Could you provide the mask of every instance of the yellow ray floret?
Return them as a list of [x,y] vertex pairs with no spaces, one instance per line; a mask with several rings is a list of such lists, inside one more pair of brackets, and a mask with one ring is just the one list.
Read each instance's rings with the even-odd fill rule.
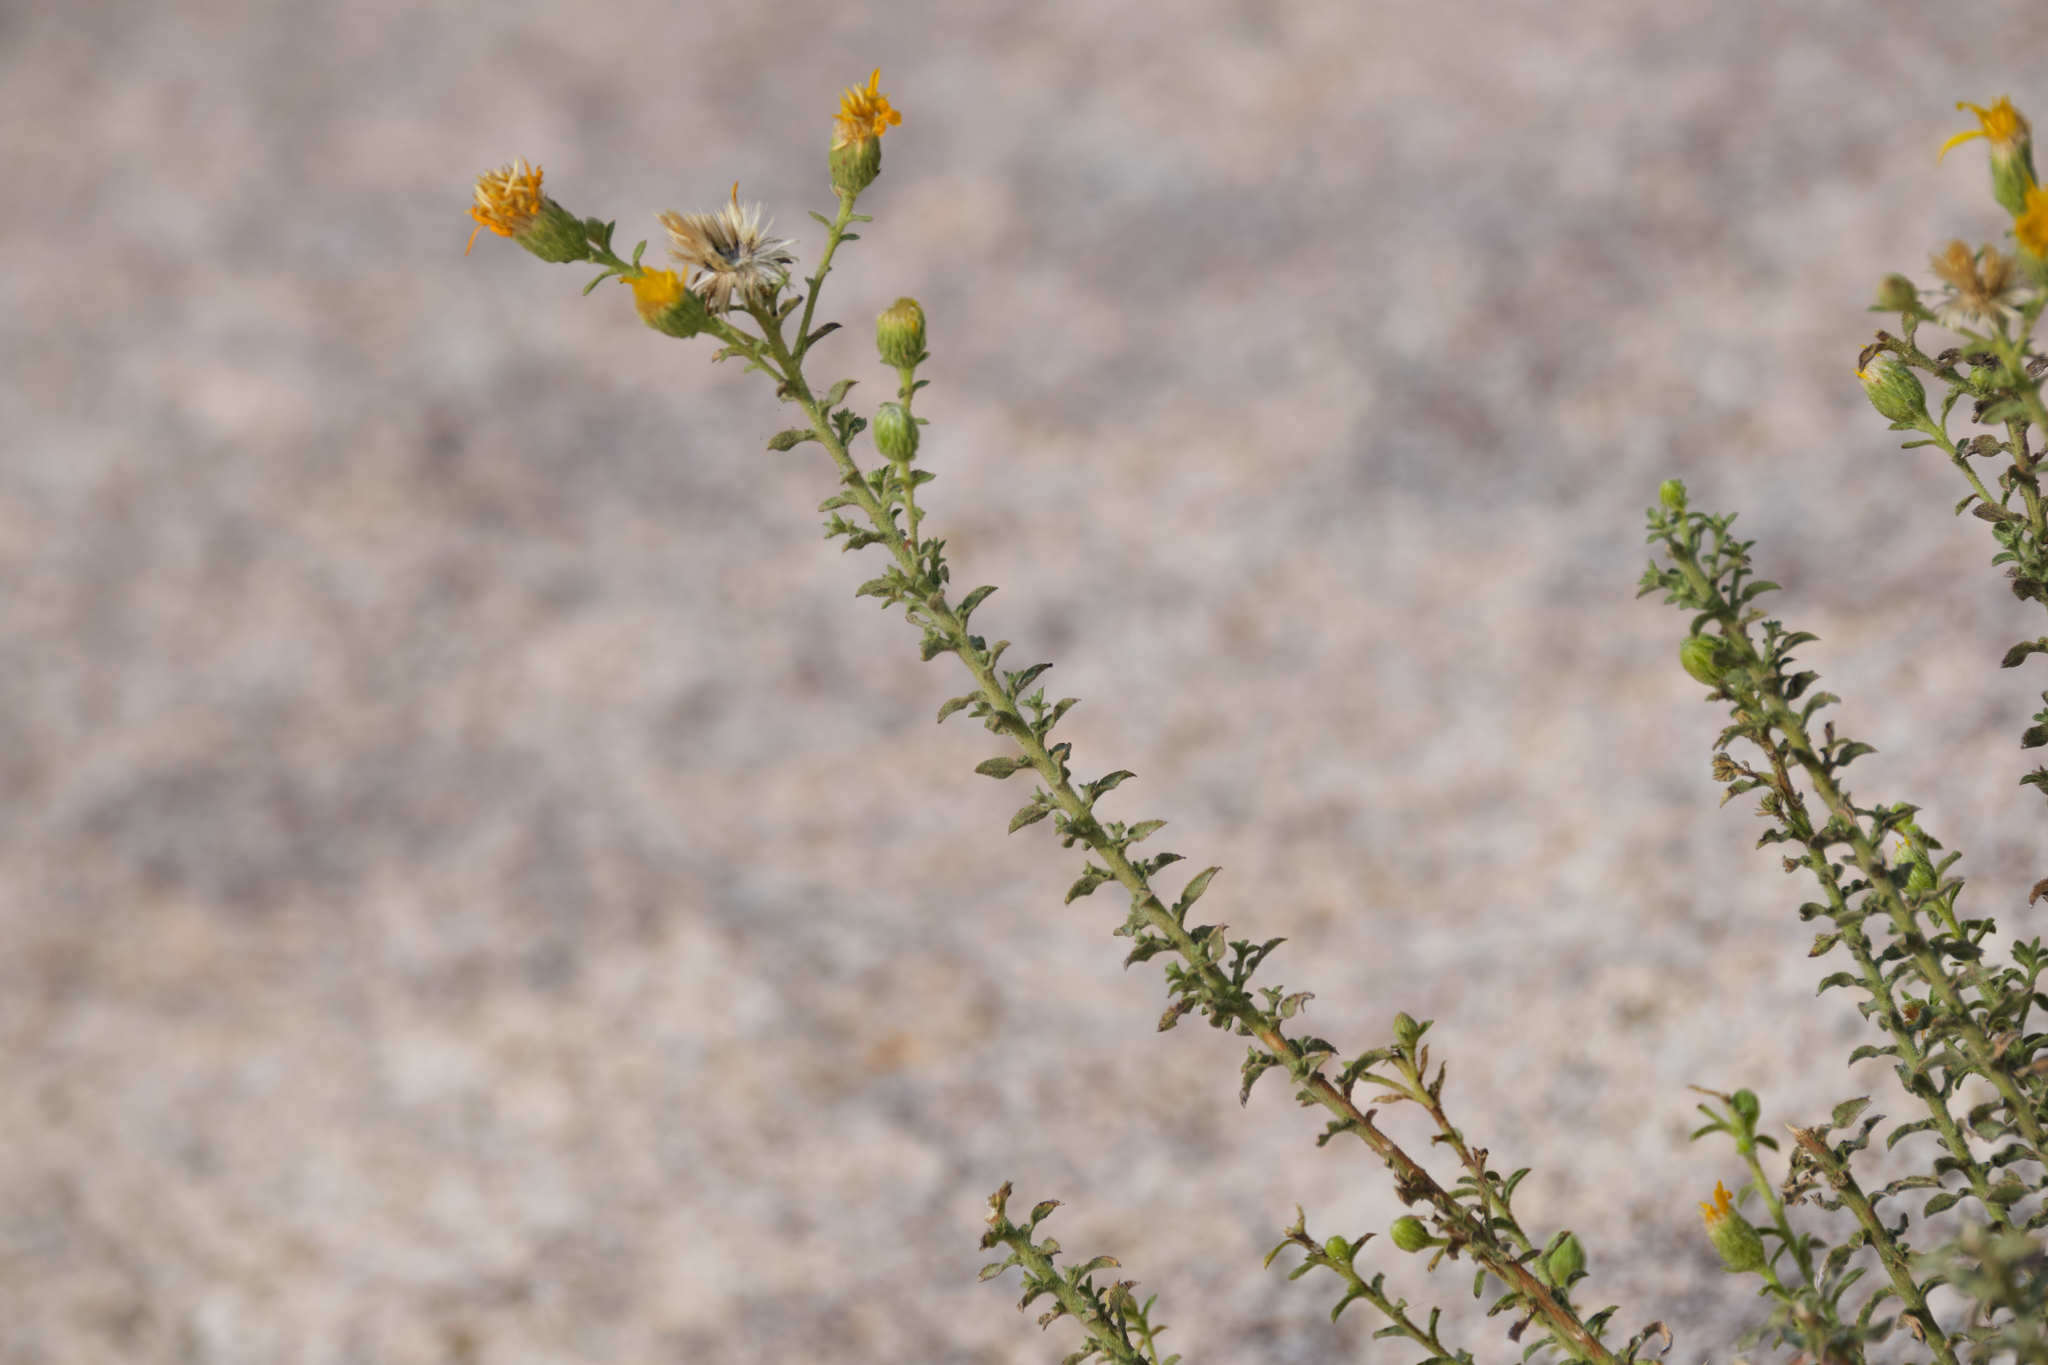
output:
[[1938,160],[1957,144],[1982,136],[1998,148],[2008,149],[2029,132],[2026,121],[2013,106],[2008,96],[2002,96],[1988,109],[1966,101],[1957,103],[1957,109],[1969,108],[1977,115],[1980,125],[1977,129],[1967,130],[1948,139],[1939,150]]
[[902,116],[878,90],[879,68],[875,68],[865,89],[851,88],[843,91],[839,113],[835,120],[835,137],[832,145],[836,149],[869,138],[880,138],[888,127],[901,124]]
[[1710,1230],[1733,1213],[1732,1198],[1724,1183],[1717,1180],[1713,1202],[1701,1202],[1700,1206],[1707,1226]]

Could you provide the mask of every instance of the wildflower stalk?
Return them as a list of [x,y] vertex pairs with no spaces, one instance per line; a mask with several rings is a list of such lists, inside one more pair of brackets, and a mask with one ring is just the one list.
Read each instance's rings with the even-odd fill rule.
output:
[[[976,770],[1000,779],[1029,766],[1046,786],[1011,823],[1012,831],[1058,810],[1063,843],[1084,842],[1104,863],[1089,864],[1067,900],[1114,879],[1131,894],[1131,916],[1119,933],[1140,939],[1126,965],[1171,947],[1187,966],[1168,970],[1179,999],[1161,1027],[1193,1007],[1205,1011],[1216,1027],[1233,1026],[1264,1048],[1247,1061],[1242,1098],[1266,1068],[1282,1066],[1302,1088],[1296,1097],[1305,1105],[1320,1104],[1338,1116],[1323,1137],[1351,1130],[1392,1170],[1404,1201],[1430,1203],[1459,1247],[1510,1289],[1506,1297],[1546,1324],[1572,1359],[1604,1365],[1615,1357],[1563,1298],[1523,1264],[1535,1249],[1504,1208],[1510,1186],[1466,1151],[1470,1174],[1460,1186],[1479,1197],[1484,1212],[1475,1216],[1350,1100],[1350,1087],[1368,1066],[1398,1055],[1394,1048],[1364,1054],[1341,1089],[1321,1074],[1322,1057],[1336,1050],[1322,1039],[1289,1039],[1281,1025],[1308,997],[1265,988],[1273,1007],[1261,1010],[1243,985],[1277,939],[1254,951],[1246,940],[1232,943],[1238,957],[1229,976],[1218,966],[1223,926],[1185,927],[1185,914],[1218,868],[1199,874],[1170,912],[1150,887],[1148,876],[1180,855],[1163,855],[1135,864],[1125,850],[1165,822],[1102,825],[1092,814],[1097,799],[1132,774],[1119,770],[1077,791],[1070,781],[1070,744],[1047,745],[1044,738],[1071,700],[1046,713],[1042,692],[1022,699],[1022,690],[1047,664],[998,680],[996,664],[1008,641],[990,648],[967,628],[972,609],[992,588],[977,589],[957,608],[947,599],[941,539],[914,546],[896,522],[891,499],[932,476],[925,470],[890,479],[881,471],[863,471],[847,445],[866,423],[832,407],[849,385],[844,381],[822,402],[803,371],[803,358],[783,334],[784,307],[758,299],[747,306],[761,333],[740,343],[742,352],[778,380],[778,395],[803,410],[809,429],[777,438],[781,449],[815,439],[832,458],[846,490],[820,507],[857,505],[874,528],[849,534],[848,549],[879,540],[895,560],[895,570],[863,586],[861,594],[905,603],[906,617],[925,629],[924,658],[954,652],[975,680],[977,691],[948,702],[939,719],[968,703],[989,729],[1012,736],[1023,757],[990,759]],[[1412,1069],[1408,1088],[1439,1098],[1443,1076],[1425,1090]],[[857,194],[843,194],[837,229],[843,232]]]
[[1116,1365],[1177,1365],[1179,1354],[1160,1361],[1157,1341],[1168,1329],[1149,1320],[1156,1295],[1139,1306],[1130,1291],[1135,1281],[1117,1281],[1106,1290],[1096,1289],[1092,1277],[1096,1270],[1121,1267],[1118,1259],[1104,1254],[1060,1273],[1053,1261],[1062,1249],[1055,1239],[1033,1242],[1032,1233],[1061,1203],[1050,1199],[1035,1205],[1023,1227],[1010,1222],[1005,1208],[1013,1186],[1006,1181],[990,1198],[989,1231],[980,1239],[983,1250],[1002,1244],[1010,1248],[1009,1258],[983,1266],[978,1277],[986,1282],[1014,1265],[1021,1268],[1026,1293],[1017,1305],[1020,1313],[1041,1296],[1051,1294],[1056,1305],[1037,1319],[1042,1330],[1060,1317],[1073,1317],[1089,1336],[1090,1348],[1067,1356],[1063,1365],[1077,1365],[1098,1355]]
[[[883,502],[877,477],[859,467],[846,446],[846,427],[815,394],[772,308],[756,304],[752,309],[766,351],[755,355],[781,381],[781,393],[800,407],[810,422],[809,433],[830,455],[848,492],[831,501],[859,505],[875,530],[861,535],[882,542],[896,561],[897,573],[873,582],[874,595],[906,599],[906,616],[926,630],[925,658],[954,652],[978,685],[971,698],[990,729],[1011,735],[1024,757],[990,760],[977,770],[1002,778],[1028,765],[1045,783],[1044,800],[1018,814],[1042,818],[1056,805],[1067,844],[1079,839],[1104,860],[1069,891],[1068,901],[1114,879],[1132,895],[1132,914],[1125,931],[1164,936],[1133,951],[1131,961],[1170,945],[1187,965],[1180,1011],[1196,1000],[1219,1028],[1232,1024],[1265,1048],[1264,1062],[1248,1063],[1246,1087],[1269,1066],[1283,1066],[1302,1088],[1298,1097],[1338,1115],[1331,1131],[1351,1130],[1392,1170],[1405,1200],[1432,1203],[1476,1259],[1552,1329],[1573,1359],[1606,1363],[1614,1357],[1572,1310],[1515,1257],[1532,1247],[1511,1219],[1508,1224],[1515,1246],[1500,1244],[1493,1218],[1476,1218],[1350,1100],[1348,1082],[1341,1090],[1320,1073],[1318,1055],[1335,1049],[1318,1039],[1297,1042],[1281,1030],[1281,1009],[1261,1010],[1242,987],[1250,967],[1234,980],[1217,966],[1221,926],[1190,931],[1182,920],[1216,868],[1197,877],[1171,912],[1151,889],[1147,876],[1165,863],[1135,864],[1124,850],[1164,821],[1128,832],[1119,821],[1106,828],[1092,814],[1096,799],[1131,774],[1123,772],[1089,785],[1085,796],[1070,783],[1069,744],[1047,746],[1044,737],[1051,727],[1040,704],[1036,720],[1024,717],[1017,695],[1025,683],[998,681],[995,665],[1007,641],[991,649],[968,629],[968,605],[957,611],[942,589],[947,575],[935,540],[920,551],[912,546]],[[967,600],[978,604],[983,589]]]
[[[1709,1237],[1730,1272],[1758,1275],[1778,1306],[1768,1327],[1829,1365],[1861,1365],[1864,1347],[1903,1321],[1943,1365],[1957,1365],[1952,1339],[2012,1343],[2025,1360],[2048,1342],[2025,1329],[2048,1303],[2048,1259],[2024,1236],[2048,1217],[2014,1215],[2032,1189],[2012,1173],[2023,1162],[2048,1171],[2048,1034],[2024,1031],[2048,957],[2039,939],[2014,945],[2011,965],[1989,966],[1982,947],[1993,921],[1956,914],[1962,882],[1905,805],[1857,807],[1839,776],[1868,746],[1812,725],[1831,693],[1802,698],[1817,675],[1789,671],[1793,650],[1814,637],[1790,632],[1751,604],[1777,585],[1752,580],[1747,543],[1729,536],[1731,519],[1687,511],[1683,487],[1666,484],[1648,536],[1665,554],[1642,582],[1695,614],[1679,660],[1733,712],[1717,744],[1714,772],[1730,796],[1761,790],[1766,843],[1793,843],[1822,896],[1799,914],[1831,921],[1811,955],[1845,947],[1854,965],[1820,986],[1860,985],[1887,1044],[1857,1047],[1849,1060],[1885,1055],[1928,1116],[1894,1128],[1887,1142],[1931,1130],[1944,1147],[1932,1170],[1865,1193],[1848,1169],[1882,1115],[1833,1145],[1826,1134],[1855,1122],[1868,1097],[1837,1105],[1831,1124],[1790,1128],[1798,1144],[1782,1199],[1758,1158],[1757,1097],[1738,1090],[1704,1130],[1731,1134],[1770,1222],[1750,1225],[1722,1183],[1702,1209]],[[1389,1231],[1397,1251],[1475,1262],[1475,1297],[1491,1277],[1506,1287],[1489,1312],[1515,1311],[1511,1340],[1539,1321],[1546,1332],[1524,1354],[1552,1346],[1588,1365],[1630,1362],[1662,1325],[1653,1322],[1616,1353],[1600,1340],[1613,1307],[1583,1315],[1572,1299],[1586,1252],[1568,1229],[1539,1245],[1513,1214],[1512,1195],[1528,1168],[1503,1176],[1457,1126],[1442,1102],[1446,1066],[1430,1071],[1429,1022],[1396,1015],[1393,1042],[1342,1060],[1331,1042],[1285,1029],[1312,995],[1249,982],[1281,940],[1225,940],[1225,927],[1187,920],[1219,868],[1191,877],[1170,909],[1149,881],[1181,855],[1129,853],[1166,821],[1098,821],[1096,802],[1134,774],[1121,770],[1075,785],[1069,744],[1048,737],[1075,700],[1026,691],[1050,663],[1000,671],[1008,640],[989,645],[970,625],[992,585],[950,599],[943,540],[923,537],[915,490],[935,475],[914,465],[924,419],[912,413],[925,355],[922,308],[905,298],[878,320],[877,347],[899,383],[871,423],[882,465],[862,469],[853,442],[871,422],[843,404],[853,379],[814,389],[804,364],[837,323],[814,326],[819,294],[881,163],[880,136],[903,119],[878,88],[878,72],[843,98],[828,162],[839,204],[804,292],[786,296],[795,243],[766,236],[756,206],[695,215],[663,214],[683,271],[648,268],[611,250],[612,224],[575,217],[541,191],[541,171],[521,161],[479,177],[471,219],[551,263],[592,262],[631,287],[643,321],[678,339],[708,333],[771,379],[804,420],[767,443],[778,452],[816,441],[833,461],[841,490],[818,507],[847,551],[881,543],[893,563],[859,588],[922,629],[922,659],[955,653],[975,685],[938,708],[939,723],[961,708],[1017,746],[974,769],[998,781],[1030,768],[1042,783],[1008,823],[1011,832],[1050,817],[1063,845],[1089,851],[1067,903],[1113,881],[1128,893],[1126,965],[1169,953],[1164,1032],[1190,1012],[1251,1041],[1241,1070],[1240,1103],[1269,1069],[1287,1072],[1299,1103],[1332,1114],[1317,1144],[1351,1132],[1390,1170],[1407,1213]],[[1964,475],[1977,516],[1991,523],[2016,594],[2048,603],[2048,507],[2039,480],[2043,359],[2028,349],[2048,288],[2022,288],[2012,260],[1956,242],[1934,264],[1950,287],[1936,313],[1902,275],[1886,280],[1882,307],[1900,312],[1902,336],[1880,333],[1858,368],[1873,405],[1916,445],[1937,445]],[[1088,1331],[1089,1347],[1068,1359],[1159,1365],[1157,1327],[1123,1280],[1098,1291],[1091,1276],[1113,1257],[1058,1271],[1058,1243],[1032,1234],[1058,1201],[1041,1202],[1021,1228],[1006,1218],[1007,1183],[994,1195],[985,1245],[1011,1249],[983,1278],[1022,1267],[1028,1303],[1046,1294]],[[1376,1335],[1406,1338],[1430,1352],[1428,1365],[1471,1365],[1472,1355],[1441,1340],[1436,1309],[1422,1325],[1353,1262],[1372,1235],[1314,1241],[1300,1212],[1281,1244],[1307,1250],[1291,1279],[1325,1267],[1345,1282],[1331,1318],[1362,1298],[1389,1320]],[[2048,194],[2034,183],[2027,123],[2004,100],[1976,112],[1989,143],[1995,196],[2012,215],[2031,279],[2048,287]],[[1989,1223],[1983,1234],[1918,1258],[1878,1212],[1883,1201],[1928,1188],[1927,1215],[1973,1197]],[[1443,1185],[1353,1101],[1360,1082],[1378,1087],[1375,1103],[1419,1105],[1463,1172]],[[1796,1230],[1790,1209],[1822,1180],[1859,1229],[1818,1261],[1819,1238]],[[1983,1287],[1984,1326],[1942,1333],[1928,1308],[1927,1291],[1954,1274]],[[1860,1274],[1848,1259],[1869,1246],[1889,1278],[1848,1322],[1839,1301]],[[1923,321],[1983,323],[1963,347],[1928,356],[1915,341]],[[1949,1104],[1967,1075],[1983,1075],[1998,1097],[1959,1116]],[[1951,439],[1947,418],[1967,394],[1973,419],[2006,435]],[[1969,463],[1996,453],[2012,460],[1992,490]],[[1948,386],[1938,417],[1928,411],[1922,373]],[[1724,752],[1737,737],[1757,747],[1760,767]],[[2007,666],[2048,648],[2047,635],[2007,653]],[[2048,746],[2048,708],[2022,742]],[[1900,1315],[1874,1324],[1874,1310],[1895,1296]],[[1993,1308],[2012,1314],[2013,1325],[1991,1326]],[[2048,795],[2048,767],[2027,777]],[[1972,1136],[1996,1148],[1980,1162]]]
[[[1782,826],[1764,840],[1797,842],[1829,902],[1826,909],[1839,931],[1816,944],[1816,955],[1841,942],[1857,962],[1858,975],[1840,974],[1822,986],[1858,980],[1874,998],[1865,1015],[1875,1014],[1892,1042],[1902,1083],[1924,1102],[1961,1170],[1982,1174],[1944,1100],[1968,1071],[1984,1075],[2004,1101],[2006,1121],[2022,1137],[2030,1158],[2048,1167],[2038,1095],[2027,1093],[2007,1061],[2011,1038],[1994,1039],[1978,1015],[2017,1029],[2039,964],[2029,961],[2023,991],[1985,970],[1977,944],[1990,930],[1989,920],[1958,921],[1952,907],[1960,880],[1931,885],[1910,897],[1877,848],[1885,832],[1899,831],[1920,860],[1932,846],[1911,823],[1912,806],[1857,808],[1834,776],[1871,746],[1836,737],[1831,722],[1817,746],[1807,725],[1815,711],[1837,698],[1822,691],[1796,712],[1792,704],[1817,675],[1787,675],[1792,648],[1815,637],[1788,633],[1775,621],[1766,622],[1762,652],[1747,631],[1762,612],[1746,604],[1777,585],[1749,577],[1748,545],[1726,534],[1731,518],[1657,508],[1651,510],[1651,533],[1675,568],[1645,572],[1643,592],[1664,588],[1672,601],[1697,611],[1695,628],[1713,622],[1725,661],[1717,692],[1734,702],[1733,722],[1721,739],[1748,738],[1768,759],[1769,775],[1717,758],[1717,776],[1737,778],[1729,795],[1765,787],[1764,813]],[[1890,988],[1903,972],[1885,963],[1909,962],[1931,998],[1917,1009]],[[1873,908],[1892,926],[1895,942],[1878,951],[1862,930]],[[1817,828],[1789,774],[1796,767],[1830,817]],[[1863,879],[1847,886],[1827,850],[1845,843]],[[1968,1002],[1942,956],[1958,957],[1962,973],[1981,999]],[[2000,1221],[1998,1190],[1973,1183],[1973,1192]],[[1938,1045],[1946,1034],[1961,1043],[1963,1057],[1944,1045],[1923,1050],[1915,1034],[1924,1033]],[[1917,923],[1922,909],[1932,911],[1940,927],[1931,939]],[[1703,533],[1713,541],[1704,563],[1700,551]],[[1930,1075],[1937,1067],[1946,1074],[1938,1086]],[[1865,893],[1860,907],[1849,904],[1856,892]]]

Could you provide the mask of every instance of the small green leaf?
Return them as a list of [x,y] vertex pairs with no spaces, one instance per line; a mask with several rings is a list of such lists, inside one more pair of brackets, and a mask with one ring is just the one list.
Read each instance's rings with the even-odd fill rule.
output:
[[1031,766],[1031,761],[1027,758],[1015,756],[998,756],[982,761],[973,771],[999,780],[1004,779],[1018,771]]
[[1173,913],[1176,919],[1181,918],[1203,894],[1214,875],[1223,869],[1219,866],[1212,866],[1197,874],[1187,885],[1175,905]]
[[1011,695],[1015,697],[1021,695],[1037,677],[1052,666],[1050,663],[1039,663],[1013,675],[1008,675]]
[[978,605],[988,596],[998,589],[992,585],[982,585],[966,595],[955,610],[964,625],[967,622]]
[[842,400],[847,392],[858,382],[849,378],[836,382],[827,393],[825,400],[826,406],[837,406]]
[[2048,652],[2048,636],[2032,641],[2022,642],[2011,647],[2003,657],[2001,664],[2002,668],[2012,668],[2017,666],[2033,653]]
[[950,699],[942,705],[938,712],[936,723],[942,724],[952,713],[973,703],[977,698],[977,694],[970,693]]
[[1013,833],[1022,828],[1046,818],[1052,812],[1048,806],[1033,804],[1022,808],[1015,814],[1009,823],[1008,832]]
[[780,432],[768,441],[767,448],[772,451],[785,452],[806,441],[817,440],[816,433],[806,428],[791,428]]
[[1136,775],[1128,770],[1117,770],[1094,782],[1084,784],[1083,790],[1088,800],[1092,803],[1101,795],[1116,788],[1125,780]]

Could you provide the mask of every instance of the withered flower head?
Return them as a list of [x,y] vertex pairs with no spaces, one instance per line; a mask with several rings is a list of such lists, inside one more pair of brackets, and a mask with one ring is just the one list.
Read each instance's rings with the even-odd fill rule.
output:
[[2017,321],[2030,293],[2020,285],[2012,260],[1988,244],[1973,252],[1960,240],[1953,240],[1943,252],[1931,259],[1931,269],[1946,285],[1936,303],[1937,322],[1951,330],[1989,331]]
[[671,237],[673,258],[703,273],[689,286],[701,294],[713,313],[725,312],[736,300],[742,306],[767,298],[785,282],[796,259],[791,240],[769,237],[760,219],[761,205],[740,206],[735,182],[730,205],[714,214],[662,212],[660,219]]

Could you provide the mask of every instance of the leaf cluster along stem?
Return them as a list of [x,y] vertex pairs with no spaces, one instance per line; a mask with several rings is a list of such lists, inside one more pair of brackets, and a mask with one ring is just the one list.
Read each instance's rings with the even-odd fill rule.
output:
[[[1832,1124],[1790,1128],[1798,1143],[1786,1192],[1794,1200],[1822,1180],[1832,1195],[1822,1206],[1850,1212],[1858,1230],[1816,1267],[1810,1249],[1820,1239],[1796,1232],[1754,1153],[1756,1098],[1742,1091],[1711,1127],[1730,1132],[1772,1212],[1773,1232],[1798,1263],[1803,1284],[1787,1287],[1766,1260],[1759,1271],[1781,1306],[1772,1324],[1816,1356],[1860,1361],[1864,1344],[1903,1324],[1946,1365],[1958,1355],[1929,1308],[1927,1292],[1946,1281],[1946,1266],[1920,1266],[1904,1239],[1908,1217],[1887,1226],[1878,1206],[1909,1191],[1932,1190],[1923,1217],[1973,1197],[1996,1235],[2017,1235],[2017,1204],[2037,1190],[2012,1173],[2018,1162],[2048,1169],[2041,1139],[2048,1102],[2040,1060],[2048,1035],[2024,1031],[2046,960],[2038,940],[2014,945],[2012,966],[1987,964],[1982,944],[1995,927],[1990,919],[1957,916],[1961,878],[1944,876],[1961,854],[1933,861],[1941,844],[1920,830],[1912,805],[1858,807],[1842,783],[1841,771],[1872,748],[1814,724],[1814,713],[1840,699],[1827,692],[1806,693],[1818,674],[1792,671],[1792,651],[1816,637],[1787,629],[1751,603],[1778,585],[1750,577],[1749,543],[1728,534],[1733,518],[1686,511],[1683,486],[1668,483],[1650,514],[1649,536],[1668,560],[1645,571],[1641,587],[1695,613],[1680,660],[1732,713],[1716,745],[1714,776],[1728,785],[1725,799],[1760,791],[1760,814],[1772,824],[1758,844],[1796,843],[1802,856],[1784,858],[1785,871],[1809,870],[1824,898],[1800,907],[1802,919],[1828,918],[1833,930],[1816,936],[1813,957],[1845,946],[1856,966],[1825,978],[1820,989],[1859,984],[1870,997],[1857,1008],[1889,1037],[1888,1045],[1856,1047],[1849,1060],[1890,1055],[1902,1086],[1926,1108],[1927,1117],[1894,1127],[1886,1145],[1931,1129],[1945,1148],[1930,1173],[1909,1175],[1866,1194],[1849,1171],[1850,1158],[1865,1147],[1882,1114],[1865,1119],[1856,1133],[1830,1145],[1827,1130],[1849,1126],[1869,1102],[1866,1096],[1837,1105]],[[1864,1271],[1846,1266],[1861,1247],[1873,1249],[1889,1283],[1868,1296],[1853,1323],[1838,1311],[1842,1294]],[[1959,1115],[1950,1105],[1963,1079],[1973,1073],[1986,1079],[2000,1098]],[[1760,765],[1738,762],[1725,751],[1739,737],[1762,754]],[[1873,1323],[1874,1312],[1887,1297],[1900,1301],[1896,1318]],[[1880,846],[1888,834],[1899,839],[1898,858],[1888,862]],[[1971,1136],[1997,1145],[1988,1159],[1971,1151]],[[2037,1211],[2027,1227],[2048,1223],[2048,1212]],[[1728,1215],[1709,1210],[1710,1230]]]
[[[1770,757],[1776,810],[1797,840],[1808,845],[1807,860],[1835,901],[1842,900],[1826,847],[1846,842],[1869,893],[1894,929],[1898,945],[1891,955],[1909,959],[1940,1009],[1937,1017],[1962,1043],[1969,1067],[1994,1085],[2035,1160],[2048,1167],[2038,1099],[2027,1095],[2006,1060],[2006,1049],[1986,1033],[1975,1011],[2007,994],[1984,966],[1966,928],[1953,914],[1956,880],[1910,902],[1876,844],[1885,832],[1898,831],[1922,860],[1930,847],[1910,824],[1911,808],[1869,812],[1855,806],[1833,775],[1869,747],[1833,739],[1832,724],[1823,746],[1814,745],[1806,722],[1833,694],[1818,693],[1800,713],[1791,705],[1797,694],[1784,671],[1791,647],[1814,637],[1774,633],[1774,647],[1761,654],[1749,637],[1747,626],[1764,615],[1759,609],[1742,610],[1720,591],[1699,558],[1695,537],[1680,533],[1663,538],[1668,554],[1687,582],[1704,618],[1718,624],[1734,655],[1726,685],[1737,701],[1735,733],[1751,740]],[[1845,914],[1844,934],[1883,1006],[1880,1023],[1892,1036],[1914,1075],[1923,1075],[1930,1061],[1919,1053],[1914,1027],[1894,1004],[1860,926],[1868,911]],[[1816,831],[1784,766],[1789,757],[1832,818]],[[1938,948],[1960,959],[1962,973],[1982,999],[1966,1003]],[[1917,922],[1922,909],[1930,910],[1948,936],[1930,939]],[[1939,1096],[1925,1096],[1926,1085],[1907,1079],[1908,1089],[1929,1099],[1937,1122],[1949,1121]],[[1715,529],[1719,550],[1744,553],[1725,537],[1725,521]],[[1952,1151],[1960,1160],[1971,1160],[1960,1132],[1953,1133]],[[1752,582],[1742,601],[1776,585]],[[1964,1068],[1946,1063],[1953,1079]]]

